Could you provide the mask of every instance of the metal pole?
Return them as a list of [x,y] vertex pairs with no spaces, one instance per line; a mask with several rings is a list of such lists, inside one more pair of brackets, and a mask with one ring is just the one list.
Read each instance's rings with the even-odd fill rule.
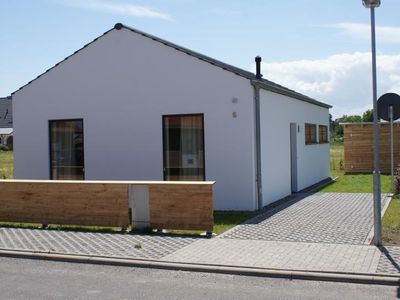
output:
[[391,106],[389,107],[390,125],[390,142],[391,160],[391,184],[392,192],[394,192],[394,152],[393,145],[394,141],[393,132],[393,106]]
[[379,162],[379,130],[378,126],[377,103],[377,90],[376,67],[375,25],[375,11],[373,7],[371,9],[371,34],[372,56],[372,73],[373,95],[373,138],[374,160],[373,183],[374,214],[374,244],[379,247],[382,243],[381,224],[381,194]]

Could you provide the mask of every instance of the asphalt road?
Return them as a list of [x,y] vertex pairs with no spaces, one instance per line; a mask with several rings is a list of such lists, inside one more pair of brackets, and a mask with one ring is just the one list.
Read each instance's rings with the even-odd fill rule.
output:
[[203,299],[331,299],[395,299],[400,296],[400,291],[399,287],[310,281],[265,278],[215,274],[120,267],[56,262],[22,259],[0,258],[0,299]]

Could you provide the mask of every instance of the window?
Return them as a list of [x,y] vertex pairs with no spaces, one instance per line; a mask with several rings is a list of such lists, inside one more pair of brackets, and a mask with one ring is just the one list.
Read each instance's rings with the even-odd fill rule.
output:
[[305,126],[305,144],[314,144],[317,142],[316,137],[316,125],[314,124],[310,124],[306,123]]
[[203,117],[202,113],[197,115],[177,115],[163,116],[163,128],[164,164],[164,180],[177,180],[200,181],[205,180],[204,163],[204,140]]
[[50,178],[60,180],[84,180],[84,152],[83,129],[83,122],[82,118],[77,120],[59,120],[49,121],[50,141]]
[[328,143],[328,133],[327,126],[325,125],[319,125],[319,143]]

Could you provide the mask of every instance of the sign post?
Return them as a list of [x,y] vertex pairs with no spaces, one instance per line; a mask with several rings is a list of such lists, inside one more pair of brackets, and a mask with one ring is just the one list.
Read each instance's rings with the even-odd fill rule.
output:
[[394,160],[393,137],[393,105],[390,105],[389,108],[390,127],[390,142],[391,160],[391,187],[393,193],[394,191]]
[[379,98],[377,102],[378,106],[378,114],[379,118],[390,122],[390,150],[391,166],[390,164],[391,170],[391,184],[392,190],[394,193],[394,167],[395,169],[394,162],[394,139],[393,122],[400,118],[400,96],[394,93],[388,93],[383,95]]

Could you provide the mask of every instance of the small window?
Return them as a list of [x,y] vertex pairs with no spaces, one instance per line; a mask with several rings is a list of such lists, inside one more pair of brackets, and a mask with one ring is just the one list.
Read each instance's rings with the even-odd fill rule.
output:
[[319,125],[319,143],[328,143],[328,133],[327,126],[325,125]]
[[305,143],[306,145],[310,144],[314,144],[317,142],[316,137],[316,125],[314,124],[307,124],[306,122],[305,127]]

